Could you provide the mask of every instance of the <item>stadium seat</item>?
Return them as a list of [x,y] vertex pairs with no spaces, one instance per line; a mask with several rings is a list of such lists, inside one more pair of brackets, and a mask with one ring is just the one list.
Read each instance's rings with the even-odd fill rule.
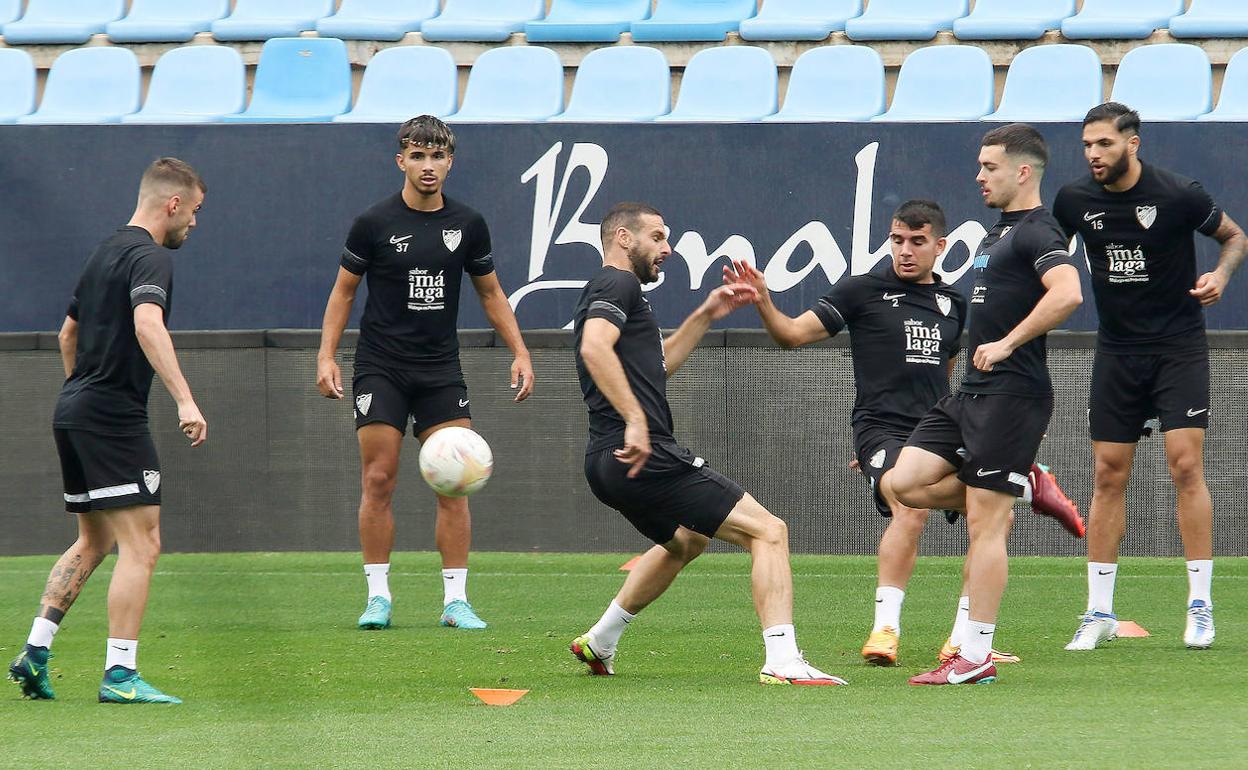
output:
[[1139,46],[1128,51],[1123,57],[1117,69],[1111,99],[1132,106],[1145,121],[1175,121],[1192,120],[1210,111],[1212,106],[1212,72],[1209,58],[1199,46],[1188,44],[1160,44]]
[[986,116],[984,120],[1011,122],[1044,121],[1082,121],[1088,110],[1103,102],[1103,77],[1100,57],[1092,48],[1080,45],[1058,44],[1036,46],[1025,49],[1015,56],[1008,69],[1002,99],[997,111]]
[[650,20],[634,21],[631,26],[631,33],[634,40],[640,42],[669,41],[723,41],[728,32],[737,30],[741,21],[754,16],[757,6],[755,0],[659,0]]
[[342,0],[342,4],[335,15],[324,18],[317,22],[316,27],[319,36],[358,40],[378,40],[399,41],[406,33],[419,30],[423,22],[436,16],[439,10],[440,0]]
[[1170,34],[1177,38],[1211,38],[1248,37],[1248,4],[1241,0],[1192,0],[1191,6],[1186,13],[1172,18],[1169,23]]
[[0,124],[14,122],[18,117],[30,114],[35,109],[36,78],[33,60],[24,50],[9,48],[0,48]]
[[314,30],[319,20],[333,13],[335,0],[237,0],[233,11],[228,17],[212,22],[211,31],[214,38],[224,41],[265,40],[272,38],[298,36],[301,32]]
[[347,111],[351,107],[352,77],[345,42],[332,38],[271,38],[264,43],[253,81],[251,102],[242,114],[223,116],[223,122],[325,122]]
[[846,21],[861,15],[863,6],[862,0],[768,0],[762,6],[757,16],[741,22],[739,32],[743,39],[754,41],[805,40],[825,40],[832,32],[844,30]]
[[428,41],[505,41],[512,33],[524,31],[526,22],[542,18],[546,5],[545,0],[448,0],[440,16],[424,23],[421,28],[421,36]]
[[1027,39],[1039,39],[1049,30],[1059,29],[1062,21],[1076,13],[1076,0],[1029,0],[1022,2],[1015,0],[977,0],[970,14],[954,21],[953,30],[955,37],[962,40]]
[[562,65],[557,54],[548,48],[536,46],[510,46],[490,49],[480,55],[471,70],[461,110],[449,119],[466,122],[523,122],[544,120],[563,111],[564,76]]
[[525,23],[524,31],[529,42],[616,42],[623,32],[629,31],[631,22],[648,18],[651,7],[651,0],[553,0],[545,19]]
[[918,49],[909,55],[902,64],[893,93],[892,103],[888,111],[873,119],[877,121],[944,121],[977,120],[993,110],[995,85],[991,59],[984,50],[976,46],[936,45]]
[[367,64],[354,108],[350,112],[334,117],[334,122],[378,123],[400,123],[414,116],[426,114],[442,117],[455,112],[458,98],[458,79],[456,65],[451,55],[444,49],[432,46],[397,46],[379,51]]
[[150,42],[188,42],[198,33],[209,31],[213,22],[226,16],[229,12],[230,0],[134,0],[127,17],[108,24],[105,30],[111,41],[125,43]]
[[118,123],[123,115],[135,112],[140,106],[140,70],[137,58],[127,47],[109,47],[74,48],[56,58],[49,72],[40,104],[35,113],[16,119],[19,124],[77,124]]
[[223,115],[241,113],[246,102],[246,77],[244,63],[239,53],[232,46],[192,45],[174,48],[161,56],[154,67],[143,108],[139,112],[122,117],[123,123],[206,123],[219,121]]
[[1149,37],[1155,30],[1167,27],[1171,18],[1183,12],[1184,0],[1085,0],[1079,13],[1064,20],[1061,27],[1063,35],[1070,39],[1141,39]]
[[952,29],[953,21],[966,15],[969,7],[968,0],[870,0],[862,16],[847,21],[845,29],[847,36],[853,40],[931,40],[939,31]]
[[778,99],[777,70],[771,54],[766,49],[750,46],[725,46],[702,50],[689,59],[681,82],[676,107],[671,113],[655,120],[669,122],[719,122],[756,121],[776,112]]
[[882,113],[885,108],[885,76],[883,63],[878,53],[872,48],[865,46],[832,45],[812,49],[801,55],[793,65],[783,106],[777,114],[763,119],[770,122],[866,121]]
[[23,0],[0,0],[0,27],[21,17],[23,8]]
[[92,35],[104,32],[106,24],[121,17],[125,13],[126,0],[30,0],[23,18],[4,25],[3,33],[6,44],[81,44],[87,42]]
[[1248,47],[1236,53],[1228,63],[1223,77],[1220,95],[1216,108],[1212,112],[1196,117],[1201,121],[1248,121]]
[[671,110],[671,91],[670,68],[664,55],[658,49],[642,46],[612,46],[598,49],[587,55],[578,67],[567,110],[550,120],[561,122],[618,122],[649,121]]

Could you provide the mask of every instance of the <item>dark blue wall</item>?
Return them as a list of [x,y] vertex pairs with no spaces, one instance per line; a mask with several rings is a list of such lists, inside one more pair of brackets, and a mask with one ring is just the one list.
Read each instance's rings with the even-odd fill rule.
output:
[[[716,252],[752,257],[766,269],[781,306],[793,313],[807,307],[840,276],[863,272],[885,253],[890,211],[905,198],[928,197],[942,202],[962,243],[953,243],[942,264],[945,274],[962,275],[969,250],[996,217],[982,206],[974,180],[979,139],[988,126],[969,123],[921,125],[859,124],[677,126],[467,125],[456,127],[460,145],[447,191],[483,212],[491,228],[502,285],[518,302],[517,313],[524,328],[560,327],[568,322],[580,285],[598,266],[597,223],[611,203],[624,199],[649,201],[664,211],[678,255],[666,262],[664,280],[651,297],[664,325],[675,325],[718,280],[720,260],[709,264]],[[0,132],[0,332],[57,329],[81,263],[99,239],[129,218],[141,169],[157,155],[176,155],[194,164],[208,181],[209,193],[195,233],[177,255],[175,329],[317,327],[351,218],[373,202],[400,189],[391,126],[329,125],[133,126],[3,126]],[[1231,215],[1243,220],[1248,133],[1230,124],[1160,124],[1146,127],[1142,157],[1200,180]],[[1054,155],[1044,187],[1048,201],[1061,183],[1085,174],[1077,125],[1041,125]],[[1211,329],[1248,328],[1248,277],[1239,275],[1223,302],[1208,313]],[[476,301],[464,302],[461,328],[487,325]],[[1094,329],[1094,309],[1089,301],[1069,328]],[[1216,244],[1201,237],[1201,264],[1206,268],[1216,260]],[[743,312],[726,320],[728,326],[756,326],[756,315]]]

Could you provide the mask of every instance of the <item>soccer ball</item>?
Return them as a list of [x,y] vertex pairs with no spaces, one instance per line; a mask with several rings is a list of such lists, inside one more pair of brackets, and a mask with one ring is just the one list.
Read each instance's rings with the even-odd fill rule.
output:
[[452,426],[437,431],[426,440],[420,450],[419,463],[422,476],[432,489],[438,494],[449,497],[461,497],[469,495],[483,488],[492,474],[493,463],[492,452],[488,444],[479,434],[468,428]]

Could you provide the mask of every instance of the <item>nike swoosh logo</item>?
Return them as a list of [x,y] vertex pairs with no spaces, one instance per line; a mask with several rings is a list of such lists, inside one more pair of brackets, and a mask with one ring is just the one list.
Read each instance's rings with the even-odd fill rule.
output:
[[990,470],[979,469],[977,472],[977,476],[982,477],[993,475],[1001,472],[1001,469],[994,470]]
[[767,637],[770,638],[778,638],[783,637],[787,634],[781,633],[777,633],[779,634],[768,634]]
[[470,403],[468,399],[462,399],[458,401],[461,408],[466,406]]
[[876,599],[875,602],[877,603],[881,603],[885,600],[881,599]]
[[393,236],[389,239],[391,244],[397,244],[409,239],[413,236],[408,235],[400,237],[396,236]]
[[137,694],[137,688],[132,687],[129,692],[124,692],[110,686],[105,686],[105,689],[126,700],[133,700]]
[[119,650],[122,651],[129,651],[130,647],[123,647],[115,645],[112,645],[113,649]]
[[1099,212],[1094,214],[1087,211],[1084,215],[1084,220],[1089,222],[1100,218],[1104,216],[1105,212]]
[[1196,410],[1190,409],[1186,413],[1188,417],[1194,417],[1198,415],[1207,411],[1208,411],[1206,407],[1205,409]]
[[983,672],[992,665],[991,656],[985,662],[976,668],[964,674],[959,674],[952,670],[947,674],[947,679],[950,684],[960,684],[978,675]]
[[34,665],[27,660],[27,665],[30,672],[33,676],[38,676],[38,671]]
[[982,635],[990,635],[994,632],[989,632],[979,631],[978,633]]
[[884,300],[891,300],[903,298],[907,295],[904,293],[892,294],[886,293],[882,296]]
[[1113,574],[1115,570],[1106,571],[1102,571],[1098,570],[1098,575],[1106,575]]
[[1188,568],[1188,572],[1198,573],[1200,572],[1200,568]]

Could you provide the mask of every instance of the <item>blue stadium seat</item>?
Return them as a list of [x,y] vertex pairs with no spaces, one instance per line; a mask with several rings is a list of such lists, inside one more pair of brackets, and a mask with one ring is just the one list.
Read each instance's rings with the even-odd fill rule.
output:
[[984,120],[1011,122],[1050,121],[1082,121],[1088,110],[1103,102],[1103,79],[1100,56],[1091,48],[1079,44],[1037,45],[1021,51],[1010,64],[1001,101],[997,111],[986,116]]
[[444,49],[432,46],[397,46],[379,51],[367,64],[354,108],[349,112],[332,118],[336,122],[401,123],[414,116],[426,114],[442,117],[455,112],[458,99],[458,77],[455,63],[451,55]]
[[768,0],[762,6],[757,16],[741,22],[739,32],[743,39],[754,41],[793,40],[825,40],[832,32],[844,30],[846,21],[861,15],[863,6],[862,0]]
[[968,14],[969,0],[871,0],[861,17],[847,21],[845,29],[847,36],[853,40],[931,40],[939,31],[951,29],[955,20]]
[[21,19],[4,25],[3,33],[6,44],[79,44],[87,42],[92,35],[104,32],[106,24],[121,17],[125,11],[126,0],[30,0],[25,13]]
[[36,80],[34,63],[29,54],[22,50],[13,48],[0,48],[0,124],[14,122],[18,117],[30,114],[35,109]]
[[776,66],[771,54],[763,48],[750,46],[723,46],[700,51],[689,60],[681,82],[676,107],[669,115],[658,117],[658,121],[683,122],[722,122],[755,121],[777,112],[778,90]]
[[523,27],[528,42],[616,42],[623,32],[629,31],[631,22],[648,18],[650,14],[651,0],[552,0],[552,5],[544,20],[530,21]]
[[649,121],[671,110],[671,91],[670,68],[664,55],[658,49],[642,46],[612,46],[598,49],[587,55],[578,67],[567,110],[550,120],[561,122],[622,122]]
[[504,41],[513,33],[523,31],[526,22],[542,18],[545,10],[545,0],[447,0],[446,6],[438,17],[424,23],[421,28],[421,36],[428,41]]
[[338,38],[272,38],[264,43],[253,80],[251,102],[242,114],[223,116],[223,122],[325,122],[347,111],[351,107],[352,77],[345,43]]
[[738,29],[740,22],[755,15],[756,0],[659,0],[651,19],[633,22],[631,28],[633,40],[640,42],[669,41],[722,41],[728,33]]
[[316,27],[319,36],[344,39],[363,40],[382,40],[399,41],[406,33],[419,30],[423,22],[436,16],[439,10],[440,0],[343,0],[337,14],[318,21]]
[[192,45],[171,49],[158,59],[152,74],[143,108],[139,112],[122,117],[123,123],[206,123],[219,121],[223,115],[241,113],[246,102],[246,77],[244,63],[239,53],[232,46]]
[[878,53],[868,46],[831,45],[812,49],[801,55],[793,65],[783,106],[777,114],[764,118],[769,122],[866,121],[878,115],[885,110],[885,76],[883,63]]
[[995,91],[993,66],[989,55],[977,46],[937,45],[917,49],[904,60],[894,89],[892,103],[888,111],[873,119],[879,121],[944,121],[977,120],[992,111]]
[[150,42],[188,42],[198,33],[209,31],[213,22],[226,16],[229,12],[229,0],[134,0],[129,13],[124,19],[108,23],[105,30],[111,41],[125,43]]
[[0,27],[21,17],[23,8],[23,0],[0,0]]
[[1167,27],[1171,18],[1183,12],[1184,0],[1085,0],[1079,13],[1063,21],[1061,29],[1064,36],[1070,39],[1141,39],[1149,37],[1155,30]]
[[298,36],[301,32],[314,30],[318,20],[333,14],[335,0],[237,0],[233,11],[228,17],[213,22],[211,29],[213,37],[223,41],[266,40],[273,38]]
[[537,46],[507,46],[487,50],[478,57],[471,70],[461,109],[448,120],[467,122],[524,122],[544,120],[563,111],[564,75],[559,56],[549,49]]
[[89,47],[70,50],[56,58],[50,70],[39,107],[33,114],[17,118],[17,123],[42,124],[75,124],[118,123],[123,115],[135,112],[140,106],[140,71],[137,57],[126,47]]
[[1201,121],[1248,121],[1248,48],[1244,48],[1235,54],[1228,63],[1223,77],[1220,95],[1216,108],[1212,112],[1196,117]]
[[1017,0],[977,0],[970,14],[954,21],[953,28],[954,35],[961,40],[1026,39],[1039,39],[1049,30],[1059,29],[1062,21],[1076,13],[1076,0],[1028,0],[1024,3]]
[[1191,6],[1186,13],[1172,18],[1169,23],[1170,34],[1177,38],[1211,38],[1248,37],[1248,4],[1241,0],[1192,0]]
[[1135,109],[1144,121],[1175,121],[1192,120],[1212,109],[1212,72],[1209,58],[1199,46],[1188,44],[1160,44],[1139,46],[1128,51],[1123,57],[1117,69],[1111,99],[1128,105]]

